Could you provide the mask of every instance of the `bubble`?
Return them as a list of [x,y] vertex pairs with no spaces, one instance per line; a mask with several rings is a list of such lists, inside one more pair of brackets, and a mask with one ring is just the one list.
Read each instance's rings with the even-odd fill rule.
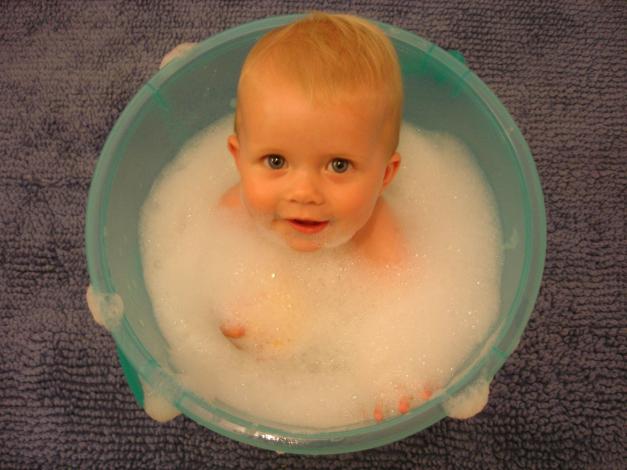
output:
[[[409,259],[405,268],[372,269],[340,247],[312,253],[296,253],[233,221],[232,216],[215,209],[222,194],[237,181],[237,174],[225,149],[226,138],[232,131],[232,115],[203,133],[184,148],[173,167],[176,171],[165,170],[150,194],[142,214],[141,231],[144,274],[159,325],[172,350],[171,360],[181,372],[180,380],[199,395],[266,420],[312,427],[342,426],[370,419],[376,402],[383,399],[386,412],[395,414],[400,393],[410,389],[428,389],[428,395],[448,383],[474,345],[483,338],[498,312],[501,238],[490,193],[466,149],[452,138],[404,127],[401,136],[402,169],[385,197],[396,212],[409,241]],[[239,338],[227,338],[219,328],[226,320],[245,323],[245,334]]]

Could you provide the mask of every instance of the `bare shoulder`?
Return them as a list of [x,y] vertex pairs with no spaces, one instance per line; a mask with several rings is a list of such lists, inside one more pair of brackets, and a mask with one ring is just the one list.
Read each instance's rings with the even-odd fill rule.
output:
[[219,204],[220,207],[231,209],[236,209],[241,207],[240,188],[239,183],[230,188],[224,193],[220,199]]
[[402,264],[407,258],[407,243],[401,227],[400,222],[391,206],[382,198],[381,198],[373,212],[372,217],[367,226],[355,238],[355,242],[358,250],[364,254],[369,259],[377,264],[384,265],[390,264],[397,265]]

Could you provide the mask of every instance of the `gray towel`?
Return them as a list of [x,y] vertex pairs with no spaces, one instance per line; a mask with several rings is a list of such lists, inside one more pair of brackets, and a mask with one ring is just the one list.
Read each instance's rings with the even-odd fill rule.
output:
[[[0,7],[0,332],[0,468],[194,468],[198,467],[233,468],[625,468],[626,419],[625,221],[627,2],[553,1],[426,0],[336,1],[307,2],[295,0],[115,2],[51,1],[47,2],[4,1]],[[228,440],[181,416],[166,424],[156,424],[139,409],[124,380],[110,335],[92,321],[84,300],[87,277],[83,235],[87,193],[94,166],[105,139],[126,103],[156,70],[164,53],[182,41],[195,41],[247,21],[273,15],[299,12],[313,8],[351,11],[413,31],[443,47],[462,51],[470,67],[493,89],[517,121],[535,157],[545,193],[548,219],[548,254],[540,297],[518,348],[495,378],[486,410],[469,421],[444,420],[422,432],[382,448],[340,456],[314,457],[279,455]]]

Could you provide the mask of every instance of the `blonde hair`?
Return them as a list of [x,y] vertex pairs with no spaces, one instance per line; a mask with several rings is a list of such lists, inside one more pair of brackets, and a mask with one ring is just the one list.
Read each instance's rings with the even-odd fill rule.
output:
[[[306,96],[317,102],[326,103],[340,100],[348,95],[363,93],[380,95],[393,122],[392,130],[394,151],[397,145],[402,112],[403,92],[401,74],[397,54],[391,42],[380,28],[365,19],[353,15],[313,12],[296,21],[271,31],[259,40],[250,51],[243,65],[238,86],[238,92],[246,78],[259,68],[271,67],[274,71],[301,87]],[[237,133],[238,115],[236,111],[235,129]]]

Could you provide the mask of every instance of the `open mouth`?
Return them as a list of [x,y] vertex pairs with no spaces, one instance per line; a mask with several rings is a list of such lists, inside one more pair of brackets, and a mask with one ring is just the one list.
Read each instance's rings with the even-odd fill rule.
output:
[[302,233],[307,234],[314,234],[322,231],[328,225],[329,221],[318,221],[299,219],[287,219],[290,225],[296,230]]

